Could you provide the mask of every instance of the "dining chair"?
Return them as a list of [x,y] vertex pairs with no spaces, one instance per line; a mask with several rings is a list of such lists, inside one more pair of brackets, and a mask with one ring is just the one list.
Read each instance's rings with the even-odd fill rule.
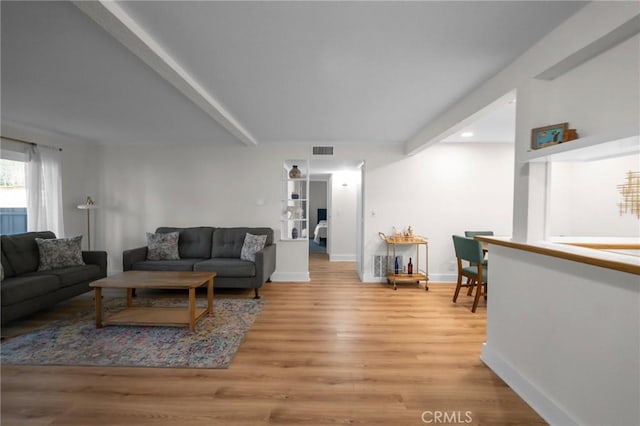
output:
[[[480,297],[483,294],[486,300],[487,294],[488,270],[488,265],[484,265],[484,257],[481,242],[473,239],[457,235],[452,236],[457,261],[458,273],[456,289],[453,298],[453,302],[456,303],[461,287],[468,287],[471,289],[476,288],[476,293],[471,311],[475,313]],[[468,278],[467,283],[463,285],[462,280],[463,277]],[[469,262],[469,266],[464,266],[463,261]]]
[[469,238],[472,238],[478,235],[481,236],[493,236],[495,232],[491,231],[465,231],[465,236]]
[[[465,236],[469,238],[473,238],[476,236],[493,236],[495,232],[491,231],[465,231]],[[483,263],[486,267],[488,263],[486,257],[486,255],[488,251],[483,244],[483,252],[484,258]],[[467,294],[470,295],[472,294],[473,287],[470,287]]]

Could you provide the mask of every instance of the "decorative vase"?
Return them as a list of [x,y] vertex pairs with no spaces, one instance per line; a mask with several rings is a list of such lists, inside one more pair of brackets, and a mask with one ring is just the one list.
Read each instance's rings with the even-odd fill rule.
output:
[[289,172],[289,178],[295,179],[296,178],[300,178],[301,176],[301,172],[297,165],[293,165],[292,169]]
[[297,239],[298,237],[298,231],[296,227],[293,227],[292,232],[292,237],[293,239]]

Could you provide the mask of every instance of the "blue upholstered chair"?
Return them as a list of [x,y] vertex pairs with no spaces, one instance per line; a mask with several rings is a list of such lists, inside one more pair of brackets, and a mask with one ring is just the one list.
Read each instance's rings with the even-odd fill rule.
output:
[[[486,284],[488,280],[488,266],[484,262],[484,256],[481,242],[473,239],[456,235],[452,235],[458,268],[457,286],[453,298],[453,302],[456,303],[461,287],[469,287],[470,289],[477,288],[471,312],[475,312],[481,295],[484,295],[485,299],[487,293]],[[468,278],[467,283],[463,285],[462,280],[463,277]],[[469,262],[469,266],[464,266],[463,261]]]
[[491,231],[465,231],[465,236],[469,238],[472,238],[478,235],[479,236],[493,236],[495,232]]
[[[465,236],[469,238],[473,238],[476,236],[493,236],[495,232],[491,231],[465,231]],[[483,261],[485,268],[488,264],[486,257],[485,257]],[[474,287],[470,287],[467,294],[471,295],[473,288]],[[483,254],[486,255],[487,251],[484,247],[483,250]]]

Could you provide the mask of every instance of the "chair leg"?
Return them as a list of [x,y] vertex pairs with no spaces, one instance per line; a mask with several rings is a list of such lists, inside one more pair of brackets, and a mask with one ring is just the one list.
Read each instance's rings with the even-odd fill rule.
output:
[[467,284],[468,288],[467,292],[467,296],[471,296],[473,292],[474,287],[472,284],[471,278],[467,278]]
[[478,279],[477,283],[478,283],[476,287],[477,287],[473,305],[471,310],[473,314],[474,312],[475,314],[476,310],[479,300],[480,296],[483,292],[482,289],[483,285]]
[[454,293],[453,299],[453,303],[456,303],[462,284],[462,276],[460,275],[458,275],[458,277],[456,289]]

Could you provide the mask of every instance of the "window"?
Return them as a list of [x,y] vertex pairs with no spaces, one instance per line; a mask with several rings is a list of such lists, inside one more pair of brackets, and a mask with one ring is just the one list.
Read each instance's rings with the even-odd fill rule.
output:
[[21,161],[16,161],[4,159],[0,159],[0,234],[5,235],[27,232],[27,199],[25,181],[25,163]]

